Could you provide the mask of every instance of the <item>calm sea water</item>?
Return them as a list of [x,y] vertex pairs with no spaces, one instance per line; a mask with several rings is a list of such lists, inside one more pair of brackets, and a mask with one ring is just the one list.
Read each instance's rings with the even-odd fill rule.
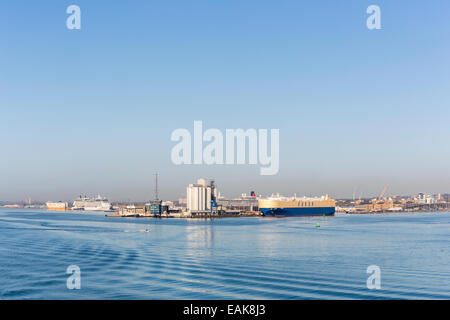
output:
[[[0,298],[5,299],[450,299],[450,213],[422,213],[301,218],[234,218],[207,220],[109,218],[97,213],[60,213],[43,210],[0,209]],[[381,290],[368,290],[366,284],[368,275],[365,271],[370,264],[381,267]],[[77,265],[81,270],[81,290],[68,290],[66,285],[68,265]]]

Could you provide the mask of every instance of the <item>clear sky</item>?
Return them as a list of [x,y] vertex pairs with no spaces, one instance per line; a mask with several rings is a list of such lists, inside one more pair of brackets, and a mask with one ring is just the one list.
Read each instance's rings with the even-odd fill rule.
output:
[[[103,194],[113,200],[145,200],[152,197],[154,171],[160,172],[160,197],[175,200],[185,195],[185,186],[201,177],[214,178],[223,195],[234,196],[252,190],[265,195],[273,193],[316,195],[328,193],[335,197],[351,197],[354,191],[364,197],[378,194],[386,183],[390,184],[388,194],[401,194],[450,192],[450,4],[449,0],[367,1],[234,0],[86,1],[41,1],[5,0],[0,2],[0,200],[70,200],[81,194]],[[231,129],[240,128],[280,129],[280,172],[274,176],[259,176],[259,166],[175,166],[170,159],[172,131],[178,128],[193,130],[193,120],[202,120],[205,128]],[[381,30],[368,30],[366,9],[371,3],[381,6]],[[81,7],[81,30],[68,30],[66,9],[71,3]]]

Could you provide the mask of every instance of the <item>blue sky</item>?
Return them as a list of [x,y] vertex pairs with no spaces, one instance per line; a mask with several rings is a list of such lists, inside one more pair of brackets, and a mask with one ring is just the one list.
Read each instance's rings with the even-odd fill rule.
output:
[[[335,197],[350,197],[355,189],[364,196],[377,195],[386,183],[390,183],[389,194],[450,192],[450,107],[450,2],[446,1],[233,1],[194,0],[190,1],[18,1],[0,2],[0,120],[0,200],[20,200],[26,197],[42,200],[72,199],[80,193],[102,193],[114,200],[146,200],[152,196],[153,172],[160,172],[161,197],[172,200],[184,196],[185,186],[200,177],[215,178],[222,193],[232,197],[251,190],[264,194],[274,193],[315,195],[328,193]],[[171,132],[179,127],[193,130],[193,120],[202,120],[205,128],[251,128],[280,129],[280,170],[277,176],[259,176],[259,166],[174,166],[170,160]],[[366,9],[371,3],[381,6],[382,30],[366,29]],[[67,30],[65,10],[71,3],[81,7],[81,30]]]

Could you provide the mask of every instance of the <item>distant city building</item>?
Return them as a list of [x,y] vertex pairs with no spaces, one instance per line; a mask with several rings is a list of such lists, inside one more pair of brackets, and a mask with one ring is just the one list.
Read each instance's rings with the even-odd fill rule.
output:
[[174,207],[174,203],[171,201],[163,201],[162,204],[162,206],[166,206],[171,208]]
[[[436,196],[429,195],[429,194],[420,193],[413,199],[415,200],[420,204],[435,204],[437,201]],[[439,196],[440,198],[440,195]]]

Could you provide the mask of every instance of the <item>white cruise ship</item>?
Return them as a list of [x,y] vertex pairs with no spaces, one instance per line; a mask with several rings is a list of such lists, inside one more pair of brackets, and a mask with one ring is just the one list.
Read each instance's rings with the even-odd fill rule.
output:
[[112,206],[110,202],[105,198],[98,195],[97,198],[90,198],[85,196],[85,197],[80,196],[78,199],[74,200],[72,210],[98,211],[110,211],[112,210]]

